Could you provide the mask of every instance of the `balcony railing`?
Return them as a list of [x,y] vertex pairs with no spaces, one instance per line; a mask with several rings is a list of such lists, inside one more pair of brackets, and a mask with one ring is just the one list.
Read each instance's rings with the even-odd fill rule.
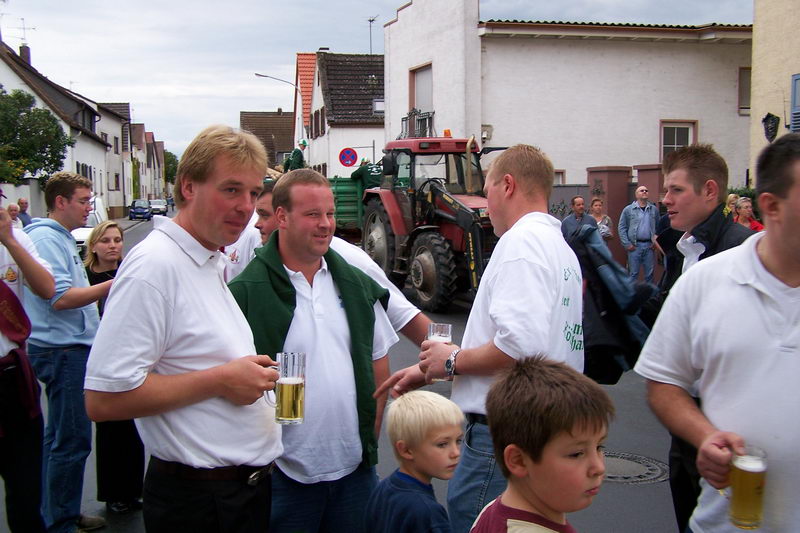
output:
[[408,138],[414,138],[435,136],[433,121],[434,111],[423,112],[417,109],[412,109],[406,116],[401,118],[401,132],[397,139]]

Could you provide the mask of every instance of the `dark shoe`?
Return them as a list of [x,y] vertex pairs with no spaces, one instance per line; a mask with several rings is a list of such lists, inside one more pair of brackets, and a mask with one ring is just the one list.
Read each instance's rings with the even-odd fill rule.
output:
[[100,516],[80,515],[77,524],[79,531],[90,531],[102,528],[106,526],[106,520]]
[[142,502],[138,500],[132,500],[134,501],[116,502],[110,502],[106,503],[106,506],[109,511],[116,514],[125,514],[129,513],[133,511],[142,509]]

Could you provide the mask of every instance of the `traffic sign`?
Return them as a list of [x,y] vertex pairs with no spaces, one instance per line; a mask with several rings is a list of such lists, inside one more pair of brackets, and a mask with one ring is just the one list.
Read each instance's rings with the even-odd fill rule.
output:
[[339,159],[342,165],[346,167],[351,167],[355,165],[358,161],[358,157],[356,151],[352,148],[347,147],[341,150],[339,155]]

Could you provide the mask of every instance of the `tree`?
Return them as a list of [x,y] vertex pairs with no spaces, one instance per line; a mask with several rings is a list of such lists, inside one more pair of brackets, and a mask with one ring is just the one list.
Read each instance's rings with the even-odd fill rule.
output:
[[0,182],[16,183],[28,173],[32,175],[47,175],[61,170],[68,146],[74,145],[75,141],[65,133],[55,116],[48,110],[34,107],[36,102],[33,95],[17,89],[8,94],[0,84]]
[[173,153],[165,149],[165,180],[170,183],[174,183],[177,172],[178,160],[177,156]]

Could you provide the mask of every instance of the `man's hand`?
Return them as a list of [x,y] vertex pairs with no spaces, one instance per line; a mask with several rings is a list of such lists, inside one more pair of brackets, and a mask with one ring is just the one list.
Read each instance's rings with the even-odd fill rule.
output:
[[13,229],[11,218],[7,211],[4,207],[0,207],[0,244],[6,245],[6,244],[10,239],[14,239],[13,234],[12,227]]
[[393,374],[377,388],[372,397],[378,398],[389,390],[392,398],[396,398],[407,392],[420,388],[426,384],[425,375],[420,369],[418,365],[414,365],[397,371]]
[[745,453],[744,440],[738,435],[730,432],[716,431],[705,438],[698,449],[696,464],[700,475],[707,480],[709,484],[718,489],[723,489],[729,485],[728,475],[730,470],[730,464],[734,453],[741,455]]
[[244,357],[231,361],[220,367],[221,378],[222,396],[236,405],[249,405],[260,399],[265,391],[273,390],[279,377],[278,371],[274,367],[278,364],[266,355],[253,355]]
[[632,251],[636,249],[636,246],[632,244],[625,249],[628,251]]
[[421,371],[425,373],[426,382],[430,383],[434,379],[445,379],[447,376],[444,366],[445,362],[449,357],[453,350],[460,349],[457,345],[427,340],[422,342],[421,347],[422,350],[419,355],[420,360],[419,367]]

